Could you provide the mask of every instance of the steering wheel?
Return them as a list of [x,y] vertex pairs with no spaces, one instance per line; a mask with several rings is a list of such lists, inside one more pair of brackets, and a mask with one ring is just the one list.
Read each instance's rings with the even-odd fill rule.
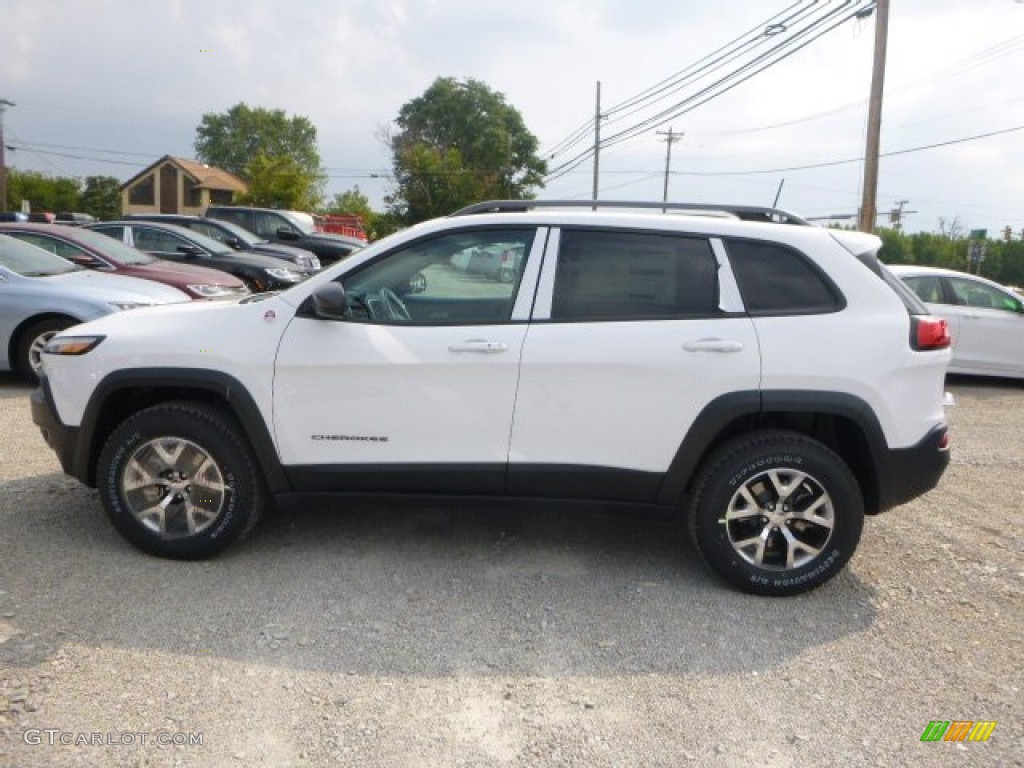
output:
[[390,319],[410,322],[412,319],[407,307],[400,297],[390,287],[382,287],[379,292],[380,301],[386,308],[389,315]]

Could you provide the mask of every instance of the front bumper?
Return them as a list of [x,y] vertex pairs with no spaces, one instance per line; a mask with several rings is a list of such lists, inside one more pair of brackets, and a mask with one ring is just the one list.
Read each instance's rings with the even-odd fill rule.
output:
[[79,442],[79,428],[66,426],[59,418],[47,379],[44,374],[40,380],[39,387],[32,391],[30,398],[32,421],[39,427],[45,441],[56,454],[65,473],[75,477],[83,482],[87,482],[87,476],[75,473],[75,458]]

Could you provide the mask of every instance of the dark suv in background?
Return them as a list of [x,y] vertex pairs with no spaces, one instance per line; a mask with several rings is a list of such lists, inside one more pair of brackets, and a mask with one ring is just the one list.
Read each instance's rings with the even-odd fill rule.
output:
[[312,251],[325,267],[346,257],[367,244],[361,240],[352,237],[316,231],[314,220],[310,214],[297,211],[250,207],[228,206],[209,206],[204,217],[232,222],[262,238]]
[[122,219],[155,222],[180,226],[210,237],[238,251],[260,254],[289,261],[302,271],[315,271],[320,269],[321,265],[317,256],[312,251],[277,242],[271,242],[231,221],[195,216],[175,214],[127,214]]

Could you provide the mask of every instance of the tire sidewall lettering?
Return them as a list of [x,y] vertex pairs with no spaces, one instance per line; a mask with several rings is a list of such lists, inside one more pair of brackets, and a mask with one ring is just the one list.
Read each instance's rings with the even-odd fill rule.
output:
[[728,483],[729,487],[733,488],[737,487],[751,477],[768,469],[781,467],[786,468],[801,468],[805,461],[805,457],[791,454],[765,456],[749,462],[729,478]]

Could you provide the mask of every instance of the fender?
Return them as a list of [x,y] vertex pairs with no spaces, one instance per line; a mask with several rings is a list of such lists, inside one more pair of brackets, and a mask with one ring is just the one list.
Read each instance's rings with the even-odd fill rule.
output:
[[875,479],[880,478],[880,462],[889,452],[881,426],[872,410],[865,401],[849,393],[835,392],[792,390],[757,390],[729,393],[718,397],[705,406],[693,423],[670,465],[658,494],[658,504],[677,504],[682,498],[701,461],[715,445],[739,431],[730,427],[761,423],[775,414],[784,415],[796,414],[834,416],[847,420],[858,429],[868,450],[869,468]]
[[292,489],[283,470],[269,429],[255,400],[242,383],[230,375],[216,370],[180,368],[139,368],[112,371],[95,388],[83,414],[80,432],[72,462],[74,476],[86,480],[90,486],[94,486],[95,460],[102,446],[97,444],[96,436],[104,410],[112,398],[127,390],[168,390],[181,392],[169,398],[152,398],[152,404],[173,399],[186,399],[189,391],[201,391],[215,395],[226,402],[229,410],[236,418],[253,451],[271,493],[287,492]]

